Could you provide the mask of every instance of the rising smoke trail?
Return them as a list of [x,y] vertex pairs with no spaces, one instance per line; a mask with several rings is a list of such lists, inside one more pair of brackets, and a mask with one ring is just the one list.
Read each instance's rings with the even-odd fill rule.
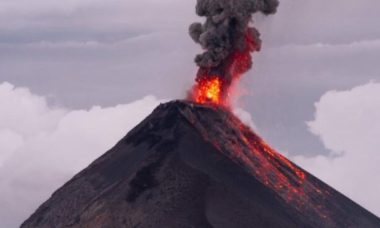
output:
[[[261,48],[260,34],[256,28],[249,26],[252,19],[252,14],[260,12],[266,15],[275,13],[279,4],[278,0],[197,0],[196,13],[207,18],[204,24],[198,23],[194,23],[190,26],[189,31],[191,38],[203,48],[205,52],[196,56],[195,61],[199,67],[196,80],[199,87],[210,84],[210,80],[218,81],[220,85],[220,100],[225,101],[228,95],[228,90],[232,82],[242,74],[248,71],[252,66],[252,61],[251,54],[255,51],[259,51]],[[219,99],[216,103],[220,103]]]

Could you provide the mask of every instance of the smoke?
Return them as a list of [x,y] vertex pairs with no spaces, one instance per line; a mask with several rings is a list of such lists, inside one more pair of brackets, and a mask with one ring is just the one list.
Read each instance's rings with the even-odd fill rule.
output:
[[252,19],[252,14],[260,12],[266,15],[275,13],[279,4],[278,0],[197,0],[196,13],[207,18],[204,24],[198,23],[194,23],[190,26],[189,31],[191,38],[203,48],[205,52],[196,56],[195,61],[199,67],[197,78],[198,83],[202,79],[216,76],[222,79],[223,83],[222,92],[226,95],[228,89],[234,78],[238,77],[249,70],[252,66],[252,62],[251,53],[261,49],[261,45],[260,34],[256,28],[249,26]]

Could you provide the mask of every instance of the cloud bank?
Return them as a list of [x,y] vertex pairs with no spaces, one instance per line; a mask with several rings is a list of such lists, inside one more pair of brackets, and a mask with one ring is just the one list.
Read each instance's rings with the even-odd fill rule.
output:
[[17,227],[55,190],[95,159],[109,149],[131,129],[151,112],[160,102],[154,96],[149,96],[129,104],[106,108],[94,107],[88,110],[70,110],[63,108],[49,106],[44,97],[35,95],[25,88],[16,88],[8,83],[1,83],[0,88],[0,204],[0,227]]
[[316,111],[314,120],[308,123],[311,132],[320,137],[325,147],[331,151],[331,155],[325,156],[309,157],[301,156],[295,157],[295,161],[302,166],[318,177],[380,217],[380,182],[378,176],[380,172],[380,154],[379,156],[380,142],[379,138],[380,132],[380,83],[371,83],[345,91],[331,91],[322,96],[319,102],[315,104]]

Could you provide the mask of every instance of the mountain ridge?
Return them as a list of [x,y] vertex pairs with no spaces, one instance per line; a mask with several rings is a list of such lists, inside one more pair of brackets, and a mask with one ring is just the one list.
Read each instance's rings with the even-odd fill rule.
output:
[[143,121],[131,131],[109,151],[95,161],[53,194],[21,227],[161,227],[216,227],[221,228],[240,227],[380,227],[380,219],[302,169],[272,149],[258,136],[242,123],[225,108],[197,104],[185,101],[173,101],[159,106]]

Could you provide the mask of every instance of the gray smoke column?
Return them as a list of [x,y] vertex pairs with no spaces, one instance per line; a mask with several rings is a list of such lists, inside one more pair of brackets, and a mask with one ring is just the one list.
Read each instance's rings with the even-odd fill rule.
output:
[[278,0],[197,0],[196,13],[207,18],[204,24],[198,23],[193,23],[188,30],[193,40],[201,45],[205,52],[196,56],[195,61],[199,67],[197,78],[198,83],[202,80],[211,77],[219,77],[223,82],[223,93],[228,93],[228,89],[233,80],[250,69],[252,65],[251,53],[261,49],[261,43],[259,31],[250,25],[252,18],[252,14],[260,12],[266,15],[275,13],[279,4]]

